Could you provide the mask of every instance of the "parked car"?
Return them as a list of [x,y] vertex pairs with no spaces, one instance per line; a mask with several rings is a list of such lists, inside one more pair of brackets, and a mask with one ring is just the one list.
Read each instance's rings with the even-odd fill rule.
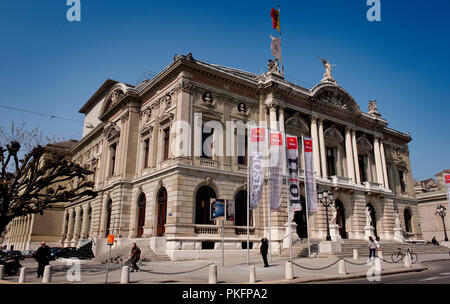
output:
[[63,248],[59,248],[58,250],[54,250],[51,254],[52,258],[55,259],[60,258],[64,258],[77,257],[77,251],[76,247],[67,247]]
[[0,265],[6,266],[5,267],[5,274],[10,275],[16,275],[19,271],[19,270],[22,266],[19,261],[21,257],[17,256],[4,256],[0,258]]
[[7,256],[12,258],[16,257],[20,259],[20,260],[24,260],[26,258],[22,255],[21,251],[15,250],[11,251],[10,250],[7,254]]
[[61,247],[54,247],[50,248],[51,255],[51,259],[54,260],[57,258],[57,257],[54,255],[62,249]]
[[29,258],[33,257],[33,255],[35,251],[33,250],[25,250],[21,253],[25,258]]

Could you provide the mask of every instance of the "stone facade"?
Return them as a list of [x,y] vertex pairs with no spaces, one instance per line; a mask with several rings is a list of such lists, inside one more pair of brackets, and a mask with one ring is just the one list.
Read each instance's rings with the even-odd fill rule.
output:
[[[365,209],[368,204],[372,205],[376,232],[384,239],[394,239],[394,209],[411,211],[412,218],[411,237],[421,238],[419,214],[413,188],[408,146],[410,135],[389,128],[372,101],[369,113],[362,112],[355,100],[336,82],[322,82],[309,90],[288,82],[279,73],[270,72],[259,75],[196,60],[189,54],[185,56],[176,56],[171,64],[151,80],[145,80],[136,87],[108,79],[80,110],[86,116],[83,137],[72,150],[74,161],[86,165],[95,171],[95,187],[99,194],[97,198],[67,205],[62,221],[61,243],[65,246],[74,246],[80,239],[93,238],[97,240],[97,254],[105,252],[98,246],[103,243],[108,233],[114,232],[117,239],[116,248],[134,239],[147,240],[149,245],[175,259],[185,256],[199,257],[203,249],[220,247],[221,226],[210,222],[206,215],[210,197],[234,200],[236,205],[236,219],[225,223],[225,249],[241,253],[246,239],[246,222],[245,218],[247,169],[245,157],[236,155],[239,140],[247,122],[266,123],[273,130],[285,131],[298,136],[313,137],[315,170],[318,188],[332,190],[342,205],[340,218],[343,238],[364,239]],[[268,234],[267,184],[260,205],[251,215],[250,239],[254,250],[258,248],[260,238]],[[271,213],[272,252],[280,252],[286,232],[288,217],[286,211],[286,195],[283,194],[282,210]],[[320,207],[317,213],[309,215],[310,238],[324,240],[326,233],[325,208]],[[305,215],[299,211],[294,217],[299,237],[305,238]],[[207,139],[202,133],[210,123],[215,131]],[[202,155],[204,145],[212,147],[212,155]],[[179,129],[182,123],[188,124],[192,129]],[[189,135],[187,140],[183,140],[181,134],[186,131]],[[217,135],[219,129],[223,129],[223,138]],[[300,173],[303,188],[303,164]],[[218,153],[222,150],[235,153]]]

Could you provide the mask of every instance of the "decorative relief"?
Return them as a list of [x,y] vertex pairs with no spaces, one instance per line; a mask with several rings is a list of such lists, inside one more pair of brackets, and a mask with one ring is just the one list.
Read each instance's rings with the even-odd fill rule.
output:
[[374,101],[369,101],[368,112],[368,114],[375,116],[376,116],[380,117],[381,115],[378,110],[377,107],[376,102],[377,104],[377,100],[372,100]]
[[330,91],[324,91],[317,96],[317,99],[325,103],[331,104],[335,106],[339,107],[343,109],[348,109],[347,105],[344,99],[341,95],[336,92]]
[[129,110],[125,110],[123,114],[121,115],[120,119],[122,122],[128,119],[129,115]]
[[212,183],[212,178],[210,177],[206,177],[205,180],[206,185],[211,185]]
[[361,135],[357,140],[358,149],[362,148],[369,151],[373,149],[373,147],[372,145],[365,135]]
[[248,109],[246,104],[242,102],[237,105],[238,112],[243,116],[248,116]]
[[213,106],[213,97],[211,93],[211,92],[208,91],[206,92],[202,95],[202,100],[204,104],[204,105],[209,106]]
[[108,139],[106,140],[111,140],[119,136],[120,136],[120,129],[114,122],[110,122],[104,129],[103,131],[103,135]]
[[340,132],[333,126],[331,127],[330,127],[324,131],[324,136],[330,140],[335,141],[338,143],[340,143],[344,141],[344,139]]

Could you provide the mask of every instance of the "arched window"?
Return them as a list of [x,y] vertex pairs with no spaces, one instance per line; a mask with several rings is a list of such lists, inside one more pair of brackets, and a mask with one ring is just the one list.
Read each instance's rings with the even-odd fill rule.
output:
[[412,216],[410,211],[409,208],[405,208],[404,211],[405,228],[406,232],[412,232],[412,228],[411,221]]
[[146,197],[144,193],[143,193],[139,196],[138,203],[137,222],[137,233],[136,237],[138,238],[142,237],[144,229],[145,221],[146,201]]
[[112,208],[112,200],[110,199],[107,204],[106,207],[106,235],[107,235],[111,234],[113,230],[111,226]]
[[196,198],[196,212],[195,223],[198,224],[213,224],[213,221],[210,220],[210,199],[212,198],[216,198],[216,195],[214,191],[211,187],[207,186],[203,186],[197,191]]
[[[235,226],[246,226],[247,224],[247,191],[243,190],[241,190],[236,194],[235,201]],[[251,218],[251,214],[250,212],[250,216]],[[251,220],[250,218],[250,222],[251,224]]]

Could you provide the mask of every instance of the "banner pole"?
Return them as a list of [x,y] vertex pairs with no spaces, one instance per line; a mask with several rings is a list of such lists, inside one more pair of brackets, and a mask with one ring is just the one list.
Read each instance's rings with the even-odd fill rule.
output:
[[306,216],[307,232],[308,252],[308,257],[311,257],[310,240],[309,218],[309,212],[308,199],[308,195],[306,177],[306,169],[305,171],[306,165],[305,153],[304,144],[304,137],[302,133],[302,152],[303,158],[302,156],[303,161],[304,175],[305,195],[305,200]]
[[[224,228],[225,216],[222,221],[222,229],[221,233],[222,231],[221,235],[222,233],[222,267],[224,267]],[[226,207],[225,208],[226,210]]]
[[288,219],[287,221],[288,225],[288,229],[289,237],[288,235],[289,241],[289,249],[290,261],[292,261],[292,228],[290,219],[291,211],[291,204],[289,192],[288,174],[289,170],[288,166],[287,147],[287,137],[285,132],[283,132],[284,143],[285,149],[285,154],[286,172],[285,176],[286,186],[286,193],[287,211]]
[[249,204],[250,190],[249,178],[250,166],[250,160],[249,158],[250,154],[249,147],[251,144],[250,133],[250,129],[251,128],[247,127],[247,143],[248,141],[247,150],[247,265],[251,264],[250,263],[249,238],[249,218],[250,208]]
[[[271,230],[271,220],[270,199],[270,181],[271,177],[270,170],[270,159],[265,161],[269,163],[267,167],[269,168],[268,173],[268,198],[267,202],[268,208],[268,220],[269,238],[269,254],[271,264],[272,262],[272,249]],[[265,154],[269,156],[270,150],[270,139],[271,129],[270,131],[269,127],[267,132],[268,136],[266,136],[267,140],[268,153]]]

